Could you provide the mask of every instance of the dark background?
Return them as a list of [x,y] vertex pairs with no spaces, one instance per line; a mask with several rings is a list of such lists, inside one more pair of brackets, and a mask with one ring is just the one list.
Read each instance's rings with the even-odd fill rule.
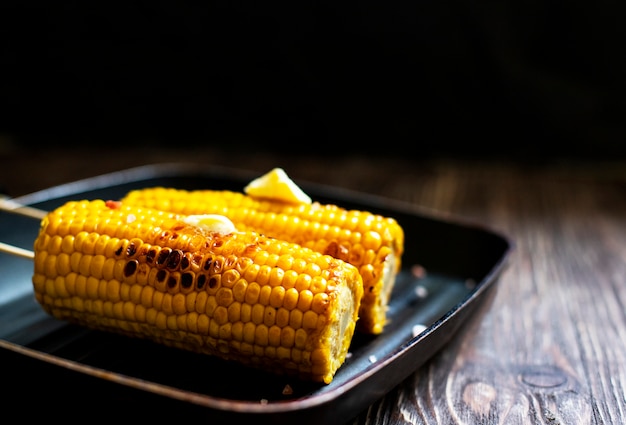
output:
[[294,2],[276,5],[264,1],[245,6],[235,2],[47,2],[4,2],[0,9],[0,134],[6,143],[23,146],[41,142],[111,147],[142,144],[147,147],[213,145],[243,153],[261,149],[285,149],[331,155],[361,152],[378,155],[421,155],[541,157],[558,156],[609,158],[626,155],[626,44],[623,2],[541,1],[422,1],[350,5]]

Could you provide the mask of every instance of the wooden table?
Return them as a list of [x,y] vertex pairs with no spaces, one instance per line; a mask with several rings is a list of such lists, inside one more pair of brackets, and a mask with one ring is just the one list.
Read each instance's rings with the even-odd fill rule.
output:
[[28,151],[13,147],[0,154],[0,184],[9,195],[16,196],[65,182],[143,164],[170,161],[189,161],[249,169],[262,173],[277,165],[283,167],[292,178],[339,186],[396,199],[485,224],[509,237],[516,245],[498,285],[497,295],[482,319],[462,333],[403,382],[348,423],[353,424],[568,424],[626,423],[626,221],[626,161],[593,162],[548,160],[534,164],[495,159],[429,158],[418,160],[409,158],[344,155],[339,157],[286,155],[269,152],[243,154],[211,147],[193,146],[185,150],[130,148],[118,151]]

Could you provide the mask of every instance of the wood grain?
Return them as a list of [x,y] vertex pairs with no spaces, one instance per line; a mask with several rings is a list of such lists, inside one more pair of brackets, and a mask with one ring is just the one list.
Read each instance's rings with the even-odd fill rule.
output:
[[486,225],[509,236],[515,246],[492,303],[479,320],[465,330],[430,361],[378,401],[348,423],[355,425],[406,424],[585,424],[626,423],[626,205],[626,163],[620,161],[597,163],[551,161],[533,164],[508,161],[435,158],[420,161],[405,157],[303,156],[262,152],[252,155],[233,155],[232,151],[196,148],[193,152],[129,149],[122,155],[118,152],[39,152],[27,155],[20,149],[0,155],[2,185],[6,193],[15,196],[73,180],[143,164],[170,161],[190,161],[262,171],[281,165],[293,178],[339,186],[408,202],[445,215],[452,215]]
[[403,423],[426,424],[527,424],[568,424],[623,423],[626,361],[624,310],[626,291],[626,168],[532,168],[500,167],[489,164],[478,167],[444,163],[430,182],[417,183],[412,195],[424,205],[487,223],[509,235],[516,244],[508,269],[501,278],[496,299],[489,312],[477,326],[458,338],[422,369],[360,416],[353,424]]

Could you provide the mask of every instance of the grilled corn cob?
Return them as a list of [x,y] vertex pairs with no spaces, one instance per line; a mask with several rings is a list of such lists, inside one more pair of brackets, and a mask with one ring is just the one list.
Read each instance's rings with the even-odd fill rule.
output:
[[235,230],[225,217],[212,217],[220,226],[206,225],[206,216],[187,216],[110,201],[85,200],[69,202],[51,212],[42,220],[39,233],[34,243],[34,273],[32,279],[36,299],[47,312],[57,318],[88,327],[152,340],[163,344],[219,357],[255,367],[318,382],[329,383],[345,360],[354,331],[363,290],[361,276],[355,267],[331,256],[252,232]]
[[395,219],[363,211],[348,210],[332,204],[279,202],[271,199],[253,197],[241,192],[216,190],[197,190],[191,191],[162,187],[153,187],[130,191],[121,201],[129,204],[151,207],[183,214],[221,214],[227,216],[239,229],[254,231],[276,238],[299,244],[321,253],[328,254],[352,264],[358,268],[363,280],[364,296],[361,305],[357,329],[363,333],[380,334],[384,328],[388,303],[397,274],[400,270],[404,244],[404,231]]

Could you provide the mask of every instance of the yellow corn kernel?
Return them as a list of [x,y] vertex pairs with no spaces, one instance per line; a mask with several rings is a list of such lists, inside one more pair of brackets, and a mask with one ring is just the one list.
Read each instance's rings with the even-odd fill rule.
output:
[[250,322],[252,319],[252,305],[248,303],[245,303],[241,305],[240,313],[241,315],[240,320],[245,323]]
[[226,323],[228,323],[228,311],[226,307],[222,306],[218,306],[215,310],[213,315],[213,319],[218,325],[222,325]]
[[[217,190],[201,190],[189,191],[171,188],[155,187],[131,191],[122,199],[122,203],[151,207],[182,214],[223,214],[230,218],[238,230],[250,230],[307,247],[350,263],[367,272],[363,279],[365,291],[357,326],[360,331],[376,334],[381,333],[385,325],[388,303],[399,270],[404,249],[404,231],[395,219],[363,211],[348,210],[335,205],[325,205],[318,203],[289,203],[254,197],[241,192]],[[284,264],[285,259],[278,258],[276,263],[282,270],[292,270],[314,276],[315,272],[311,269],[305,270],[303,263],[288,265]],[[272,256],[267,252],[259,257],[258,265],[271,264]],[[266,279],[265,275],[261,275],[260,279]],[[301,282],[300,291],[304,289]]]
[[57,273],[62,276],[67,276],[71,271],[71,267],[70,256],[67,254],[62,252],[58,254],[57,259]]
[[71,201],[49,213],[43,220],[36,240],[32,282],[36,299],[48,314],[84,326],[152,340],[157,343],[219,357],[282,374],[289,374],[319,382],[330,383],[344,361],[356,327],[363,291],[363,278],[356,267],[325,254],[251,231],[218,234],[186,222],[183,216],[150,208],[96,201]]
[[241,319],[241,303],[237,302],[233,302],[233,303],[229,305],[227,309],[228,317],[228,322],[232,323],[236,323],[240,321]]
[[299,297],[299,293],[296,288],[291,287],[285,291],[285,295],[283,301],[283,306],[288,310],[293,310],[297,305]]
[[267,326],[271,326],[275,324],[276,314],[276,309],[273,307],[269,306],[265,306],[263,314],[263,323]]

